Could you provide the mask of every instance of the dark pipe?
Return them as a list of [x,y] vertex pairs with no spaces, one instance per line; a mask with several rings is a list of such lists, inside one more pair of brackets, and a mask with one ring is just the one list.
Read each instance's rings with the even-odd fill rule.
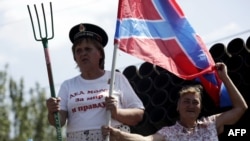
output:
[[155,128],[159,129],[168,124],[167,121],[167,112],[165,108],[161,107],[157,107],[153,109],[150,113],[149,117],[149,121]]
[[179,94],[178,93],[181,88],[181,86],[175,86],[177,87],[172,87],[169,92],[169,102],[173,104],[176,104],[178,100],[179,96]]
[[139,124],[135,126],[131,126],[131,132],[143,135],[145,136],[151,134],[155,133],[157,130],[153,125],[149,123],[149,114],[146,112],[144,112],[143,120],[142,121],[138,123]]
[[[249,78],[250,80],[249,72],[250,74],[250,67],[248,66],[249,64],[249,54],[244,57],[243,57],[239,55],[232,56],[226,63],[228,70],[229,74],[230,72],[235,73],[239,73],[241,76],[241,80],[244,84],[248,85],[250,81]],[[238,83],[236,85],[240,83],[238,81]]]
[[183,85],[184,81],[185,83],[184,79],[182,79],[171,73],[170,74],[172,84],[174,87]]
[[169,126],[174,124],[178,118],[179,114],[178,116],[177,107],[177,105],[175,104],[170,104],[167,108],[167,118],[169,122]]
[[127,67],[126,67],[123,72],[123,73],[128,80],[130,81],[134,81],[135,83],[142,78],[140,75],[138,70],[136,66],[132,65]]
[[166,90],[162,89],[158,89],[152,96],[152,100],[151,100],[153,108],[154,107],[163,107],[167,105],[168,103],[168,92]]
[[245,55],[244,59],[244,63],[247,68],[250,68],[250,53],[249,53]]
[[240,38],[236,38],[232,40],[228,43],[227,48],[227,50],[232,56],[237,55],[245,56],[246,52],[247,54],[248,52],[245,46],[246,46],[244,40]]
[[155,90],[153,86],[153,82],[151,78],[149,77],[145,77],[141,79],[137,82],[136,87],[137,92],[141,94],[147,94],[152,95]]
[[143,77],[151,77],[153,80],[155,76],[159,75],[159,73],[156,69],[156,66],[148,62],[144,62],[144,64],[143,62],[139,68],[139,74]]
[[155,82],[153,84],[156,90],[157,89],[165,89],[171,82],[171,78],[168,73],[164,72],[166,73],[161,72],[160,74],[155,77],[153,82]]
[[[228,74],[229,76],[232,80],[235,85],[242,94],[243,96],[243,98],[246,94],[249,95],[249,92],[250,88],[249,90],[250,84],[250,78],[249,74],[244,76],[244,74],[238,73],[231,73],[229,72]],[[247,71],[250,72],[250,70]]]
[[150,111],[151,110],[153,106],[152,107],[151,97],[147,94],[138,94],[138,96],[141,100],[142,101],[146,111]]
[[229,72],[239,72],[243,69],[241,68],[244,68],[243,60],[242,56],[238,55],[234,55],[229,59],[228,60],[226,63],[227,67]]
[[218,44],[214,44],[209,50],[210,53],[215,62],[225,62],[229,59],[231,55],[228,53],[226,48],[224,44],[220,43],[216,43]]
[[246,41],[246,47],[250,52],[250,36],[249,36]]
[[[244,85],[248,88],[248,94],[250,90],[250,75],[248,74],[249,75],[245,75],[243,78]],[[250,68],[249,71],[250,73]],[[249,98],[249,100],[250,100],[250,99]]]
[[242,83],[243,78],[242,77],[240,73],[234,72],[228,72],[228,74],[232,81],[238,89],[239,87]]
[[243,66],[241,70],[241,74],[240,74],[242,77],[243,81],[245,85],[250,85],[250,53],[246,54],[243,58]]
[[163,73],[168,73],[169,71],[164,68],[161,67],[157,65],[156,64],[155,69],[158,71],[156,72]]
[[136,85],[136,83],[134,81],[129,81],[129,82],[131,86],[137,95],[139,92],[137,92]]

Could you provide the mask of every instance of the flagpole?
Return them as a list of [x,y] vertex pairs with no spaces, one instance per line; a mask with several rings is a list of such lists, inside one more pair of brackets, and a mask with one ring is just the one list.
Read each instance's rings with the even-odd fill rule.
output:
[[[115,68],[116,64],[117,52],[118,45],[116,44],[114,44],[113,57],[112,63],[111,74],[110,86],[109,91],[109,96],[112,96],[114,83],[115,77]],[[111,114],[110,110],[107,110],[107,125],[110,126],[111,126]],[[110,139],[110,138],[108,135],[105,140],[105,141],[109,141]]]

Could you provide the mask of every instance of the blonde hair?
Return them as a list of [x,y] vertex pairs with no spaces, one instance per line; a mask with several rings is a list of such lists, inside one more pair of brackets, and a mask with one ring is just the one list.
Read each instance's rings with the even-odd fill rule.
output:
[[200,100],[202,100],[202,97],[203,89],[202,85],[198,84],[194,84],[196,85],[190,85],[184,86],[181,90],[180,88],[179,95],[180,97],[188,93],[198,94],[200,96]]

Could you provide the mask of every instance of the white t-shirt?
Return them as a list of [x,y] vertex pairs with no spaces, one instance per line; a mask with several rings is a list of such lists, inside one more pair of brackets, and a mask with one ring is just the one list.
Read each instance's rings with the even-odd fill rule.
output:
[[[79,75],[71,79],[64,81],[60,88],[58,96],[61,98],[60,106],[61,110],[64,110],[68,112],[67,128],[67,132],[71,132],[87,130],[100,129],[102,125],[107,124],[107,115],[106,108],[104,103],[105,97],[109,95],[109,90],[110,86],[109,83],[111,76],[111,72],[106,70],[104,75],[94,80],[85,80]],[[119,102],[118,107],[123,108],[137,108],[144,109],[143,103],[138,97],[129,83],[125,76],[119,72],[115,72],[115,78],[113,90],[114,91],[113,96],[115,96]],[[112,126],[121,125],[122,123],[112,119],[111,124]]]

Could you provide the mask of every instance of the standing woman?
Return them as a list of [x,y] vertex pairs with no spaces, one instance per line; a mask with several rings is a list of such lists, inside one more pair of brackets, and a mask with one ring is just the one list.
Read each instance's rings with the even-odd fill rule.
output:
[[224,125],[231,125],[236,123],[242,116],[248,108],[247,104],[238,90],[232,82],[227,73],[227,69],[225,63],[216,63],[215,68],[217,71],[220,78],[223,82],[229,94],[230,98],[232,102],[232,108],[229,110],[224,112],[199,119],[198,118],[200,114],[202,106],[201,104],[202,98],[201,94],[202,94],[203,89],[200,84],[187,86],[182,88],[179,92],[180,97],[177,104],[177,110],[179,114],[179,120],[172,126],[168,126],[164,127],[152,135],[146,136],[142,136],[138,134],[132,134],[123,132],[111,127],[103,126],[103,136],[110,134],[112,139],[119,141],[218,141],[218,135],[224,131]]
[[104,69],[104,63],[105,57],[104,48],[108,41],[108,37],[105,31],[101,28],[95,25],[87,23],[83,23],[75,26],[70,30],[69,35],[70,39],[73,44],[72,49],[73,57],[79,68],[81,74],[63,82],[60,88],[57,99],[52,97],[47,100],[48,116],[49,123],[55,126],[54,112],[60,112],[61,127],[67,123],[67,141],[101,141],[102,140],[101,126],[107,124],[107,110],[111,110],[111,125],[118,129],[126,132],[130,132],[129,125],[134,126],[142,120],[144,112],[144,107],[142,102],[133,90],[125,76],[118,72],[115,72],[114,89],[112,96],[109,96],[109,91],[111,75],[111,72]]

